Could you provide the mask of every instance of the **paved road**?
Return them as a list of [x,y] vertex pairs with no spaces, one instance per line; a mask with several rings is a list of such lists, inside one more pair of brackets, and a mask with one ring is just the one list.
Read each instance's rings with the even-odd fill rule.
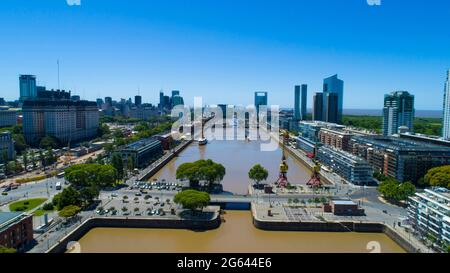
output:
[[[56,190],[55,186],[58,181],[64,186],[64,179],[60,178],[52,177],[54,178],[50,178],[40,181],[23,184],[17,188],[19,189],[9,191],[7,196],[3,196],[5,195],[0,195],[0,207],[5,204],[11,202],[22,199],[29,198],[51,198],[55,195],[61,191]],[[2,210],[8,210],[3,207]],[[0,190],[3,191],[3,189]]]

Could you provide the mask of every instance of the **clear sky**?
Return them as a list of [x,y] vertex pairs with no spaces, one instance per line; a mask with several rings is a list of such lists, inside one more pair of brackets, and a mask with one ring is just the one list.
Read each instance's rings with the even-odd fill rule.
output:
[[179,89],[187,104],[193,104],[193,96],[202,96],[207,104],[225,103],[246,105],[252,103],[254,91],[269,91],[269,104],[293,107],[294,84],[309,84],[308,105],[311,106],[312,92],[321,91],[323,78],[337,73],[345,81],[344,108],[381,109],[384,94],[396,90],[406,90],[416,95],[416,109],[441,110],[446,70],[450,68],[450,0],[381,0],[381,6],[369,6],[365,0],[161,0],[81,0],[81,6],[68,6],[65,0],[0,0],[0,96],[10,100],[19,98],[18,74],[35,74],[38,78],[38,84],[57,89],[57,58],[61,64],[61,88],[69,89],[87,99],[110,96],[115,99],[133,97],[139,89],[144,101],[154,103],[158,101],[159,89],[169,93],[172,89]]

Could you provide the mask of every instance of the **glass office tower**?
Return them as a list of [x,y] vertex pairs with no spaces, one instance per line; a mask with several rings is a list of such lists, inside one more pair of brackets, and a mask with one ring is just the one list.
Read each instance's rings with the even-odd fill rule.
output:
[[308,85],[304,84],[300,86],[295,86],[295,92],[294,113],[294,118],[297,120],[304,120],[306,119],[307,109],[307,86]]
[[344,85],[344,81],[338,79],[338,75],[335,75],[328,78],[324,79],[323,89],[324,97],[325,98],[326,98],[328,93],[336,93],[337,95],[337,107],[337,113],[333,113],[327,114],[328,110],[327,109],[327,104],[326,106],[327,100],[325,99],[323,100],[323,112],[324,112],[323,116],[332,115],[332,116],[336,115],[336,123],[341,123],[342,119],[343,109],[343,99]]

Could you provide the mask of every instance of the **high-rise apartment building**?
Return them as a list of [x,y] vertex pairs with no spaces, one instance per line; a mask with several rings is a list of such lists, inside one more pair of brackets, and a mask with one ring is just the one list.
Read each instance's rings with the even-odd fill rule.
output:
[[384,100],[383,119],[383,135],[388,136],[400,133],[399,132],[399,127],[407,127],[410,133],[414,131],[413,124],[415,111],[414,106],[414,96],[410,94],[406,91],[397,91],[392,93],[385,96]]
[[295,92],[294,113],[294,119],[297,120],[304,120],[306,119],[307,109],[307,86],[308,85],[304,84],[300,86],[295,86]]
[[445,85],[444,93],[443,114],[443,130],[442,135],[444,139],[450,139],[450,68],[447,73],[447,79]]

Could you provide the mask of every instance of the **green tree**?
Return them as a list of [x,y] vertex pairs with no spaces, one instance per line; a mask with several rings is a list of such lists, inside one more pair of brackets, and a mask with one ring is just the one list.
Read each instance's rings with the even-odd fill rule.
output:
[[117,171],[112,165],[92,164],[78,164],[70,167],[65,170],[65,179],[69,182],[74,186],[79,188],[93,186],[101,189],[114,186],[117,176]]
[[221,181],[225,175],[226,171],[224,166],[220,164],[216,163],[211,160],[200,160],[195,162],[185,163],[181,165],[177,168],[176,175],[176,179],[185,179],[189,180],[191,188],[199,188],[199,182],[202,181],[206,182],[206,188],[211,189],[214,183],[217,183]]
[[121,155],[117,153],[114,153],[112,156],[111,162],[112,166],[116,169],[117,173],[117,180],[123,179],[124,175],[124,163]]
[[208,193],[194,190],[186,190],[176,194],[174,198],[174,202],[177,204],[182,204],[183,208],[188,209],[194,212],[197,210],[207,206],[208,205],[210,201],[210,197]]
[[393,179],[389,179],[385,181],[384,181],[380,184],[378,189],[381,194],[388,200],[397,202],[407,200],[409,196],[413,196],[416,191],[416,189],[414,185],[410,182],[400,183]]
[[46,164],[45,156],[42,150],[39,150],[38,156],[39,158],[40,164],[41,162],[41,166],[44,170],[46,166]]
[[51,136],[45,136],[45,137],[41,139],[40,144],[40,148],[45,149],[55,149],[59,147],[60,147],[60,145],[59,140]]
[[12,135],[14,142],[14,147],[17,153],[20,154],[28,148],[28,145],[27,145],[24,137],[23,134],[14,134]]
[[30,154],[30,160],[32,164],[34,170],[37,166],[36,161],[36,156],[34,151],[31,151]]
[[15,162],[14,160],[15,168],[15,173],[19,173],[23,172],[24,168],[22,164],[16,160]]
[[101,124],[98,129],[98,135],[99,137],[103,137],[110,134],[111,132],[108,125],[106,124]]
[[80,197],[82,201],[84,204],[88,204],[92,203],[92,201],[98,197],[100,192],[99,192],[98,188],[94,186],[89,186],[91,187],[87,187],[80,190]]
[[258,186],[260,182],[266,180],[268,177],[268,171],[263,167],[259,164],[257,164],[251,168],[248,174],[249,178],[254,181],[255,181],[256,185]]
[[80,206],[82,205],[82,200],[80,192],[75,189],[74,187],[70,186],[66,188],[62,191],[62,192],[54,196],[52,203],[59,209],[61,209],[71,205]]
[[16,163],[15,161],[11,161],[6,164],[6,168],[5,170],[7,174],[14,174],[16,171]]
[[9,153],[5,150],[3,150],[2,155],[2,161],[3,163],[7,163],[9,159],[8,154]]
[[445,165],[447,166],[443,166],[430,169],[425,176],[424,179],[425,184],[433,186],[442,187],[449,189],[450,189],[450,165]]
[[409,182],[403,182],[405,183],[401,183],[398,187],[398,199],[401,200],[406,200],[409,198],[407,197],[413,196],[416,192],[416,188],[413,183]]
[[54,154],[53,149],[49,148],[48,148],[46,153],[45,156],[45,161],[47,166],[48,166],[55,163],[57,160],[56,156]]
[[135,168],[135,162],[133,157],[129,156],[127,160],[127,167],[129,171],[133,171]]
[[70,218],[76,216],[81,210],[80,206],[70,205],[65,207],[57,214],[61,217],[66,218]]
[[29,162],[27,153],[23,153],[22,157],[23,165],[24,165],[26,172],[27,170],[28,164]]

